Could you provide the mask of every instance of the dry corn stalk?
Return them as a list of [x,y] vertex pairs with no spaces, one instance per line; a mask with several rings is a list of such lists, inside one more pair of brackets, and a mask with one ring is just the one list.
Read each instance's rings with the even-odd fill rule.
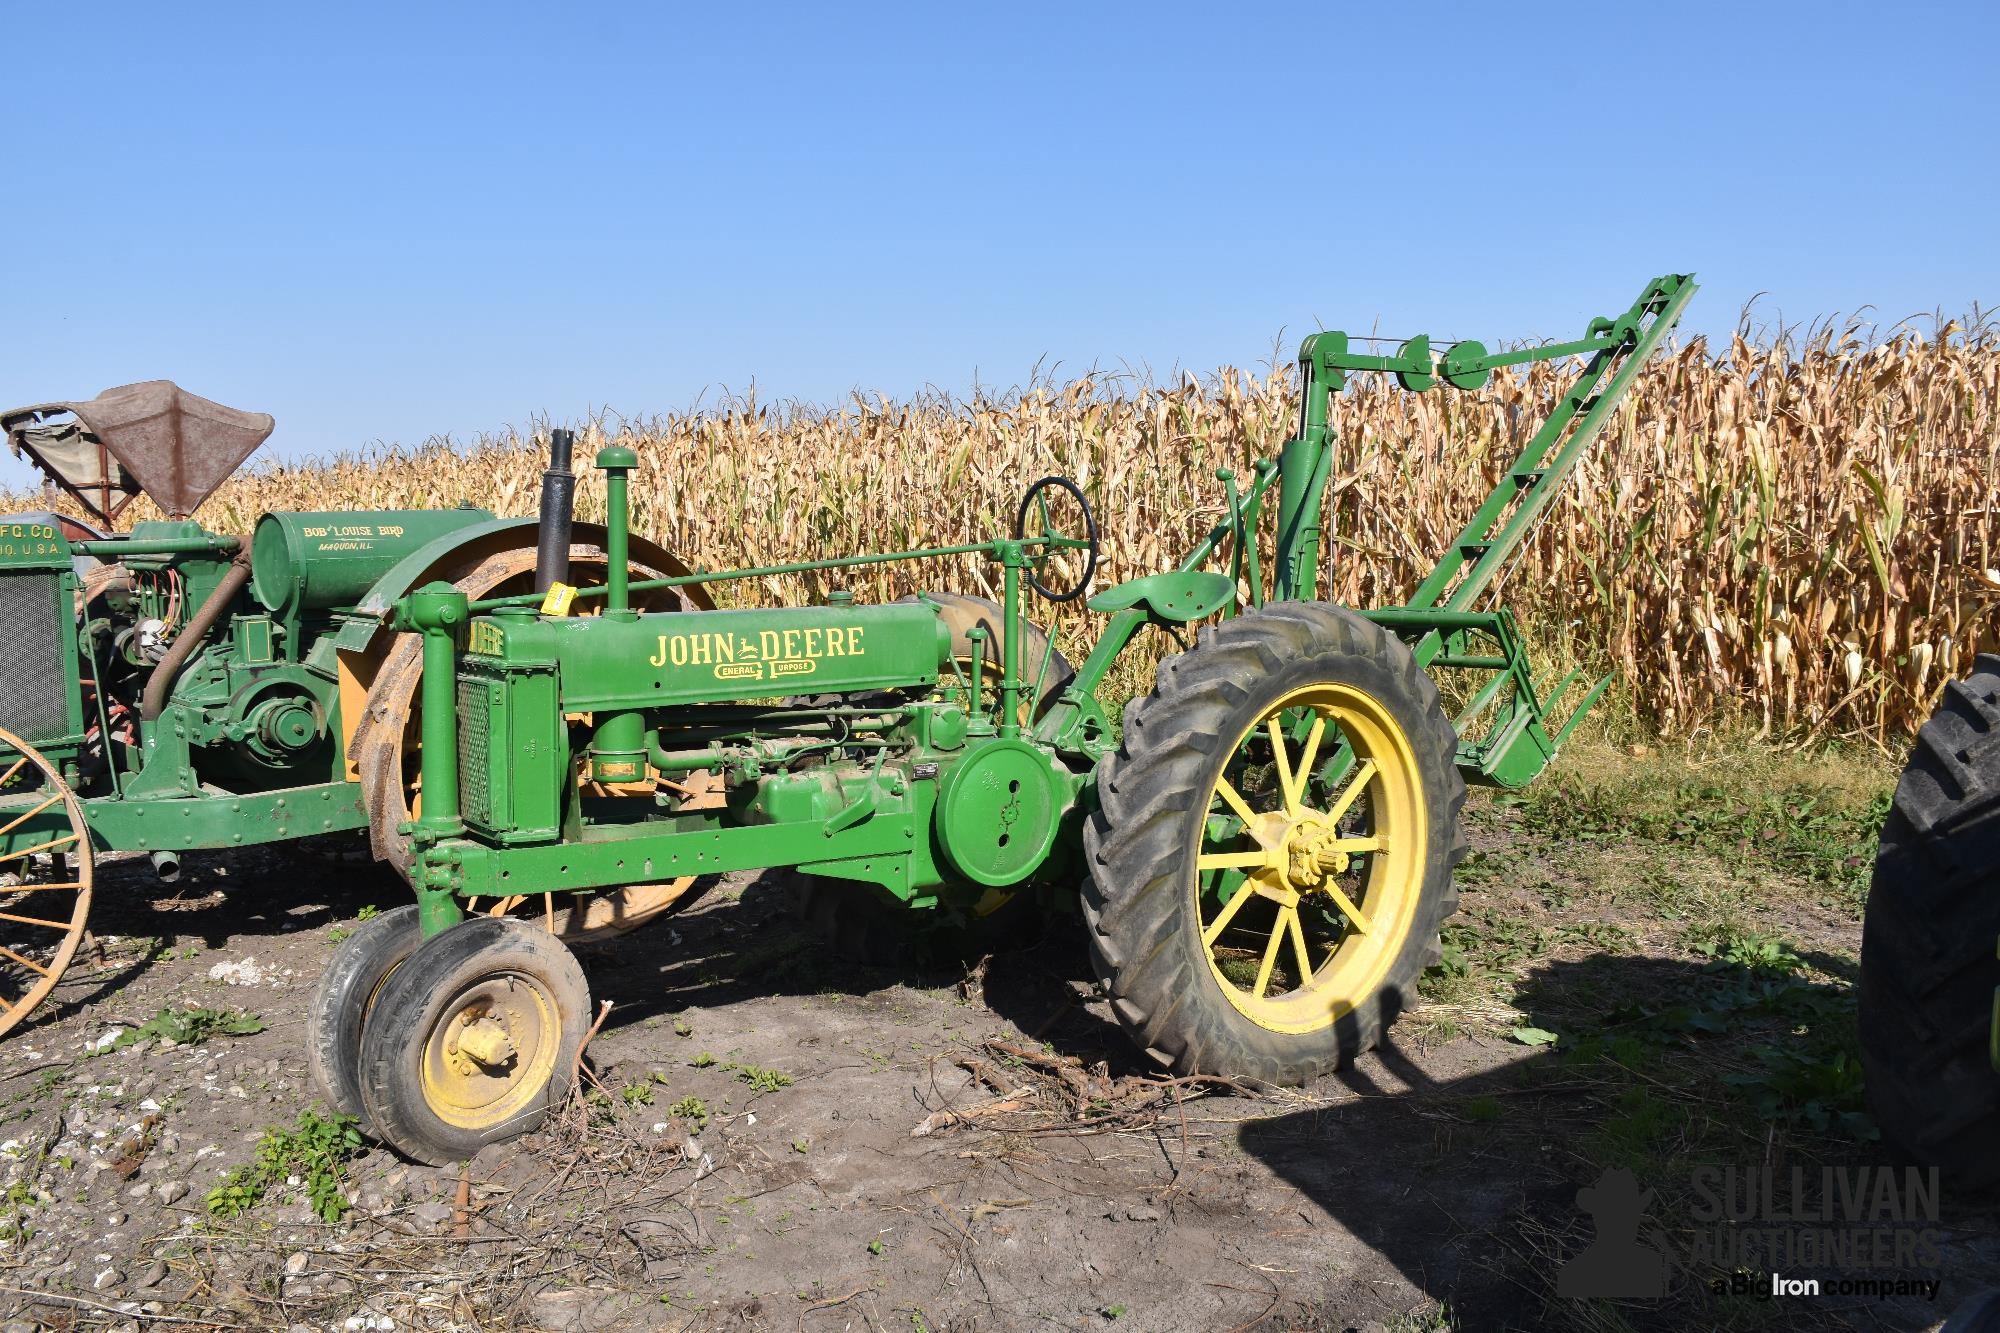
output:
[[[1991,615],[2000,595],[1995,505],[2000,492],[2000,335],[1979,319],[1874,339],[1852,322],[1714,348],[1700,339],[1652,361],[1622,412],[1500,589],[1537,637],[1616,670],[1636,714],[1669,734],[1747,717],[1778,735],[1846,733],[1884,740],[1912,731],[1941,687],[1997,642]],[[1025,484],[1051,471],[1075,476],[1097,504],[1106,545],[1101,581],[1127,578],[1174,562],[1219,518],[1222,493],[1213,473],[1273,453],[1292,427],[1295,385],[1290,367],[1260,375],[1231,370],[1166,387],[1102,374],[963,401],[929,394],[903,403],[859,397],[829,410],[733,401],[711,411],[592,423],[589,446],[615,438],[640,450],[644,467],[633,486],[636,528],[709,569],[968,540],[999,534]],[[1364,376],[1338,401],[1327,596],[1360,607],[1405,597],[1550,406],[1562,369],[1501,372],[1482,393],[1409,395]],[[429,507],[472,501],[511,515],[533,510],[540,457],[536,434],[511,433],[254,469],[223,486],[201,515],[211,528],[242,531],[265,509]],[[840,585],[873,599],[927,587],[993,593],[992,570],[970,559],[928,569],[892,566],[734,586],[724,596],[771,601],[810,599]],[[602,517],[603,487],[594,476],[582,484],[580,518]],[[1089,614],[1070,610],[1058,628],[1071,645],[1089,636]]]

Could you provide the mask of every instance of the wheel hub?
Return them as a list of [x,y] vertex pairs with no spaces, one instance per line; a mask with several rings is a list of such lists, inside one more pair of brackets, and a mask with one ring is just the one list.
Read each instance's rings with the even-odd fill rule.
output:
[[518,1049],[506,1025],[491,1013],[476,1015],[469,1010],[460,1013],[455,1024],[457,1031],[448,1038],[445,1047],[446,1058],[453,1071],[463,1077],[497,1071],[518,1057]]
[[1251,830],[1252,835],[1267,851],[1266,867],[1253,873],[1253,878],[1264,880],[1273,888],[1304,894],[1322,889],[1335,878],[1347,872],[1352,863],[1351,854],[1337,846],[1341,836],[1314,811],[1307,811],[1295,819],[1281,814],[1266,814]]

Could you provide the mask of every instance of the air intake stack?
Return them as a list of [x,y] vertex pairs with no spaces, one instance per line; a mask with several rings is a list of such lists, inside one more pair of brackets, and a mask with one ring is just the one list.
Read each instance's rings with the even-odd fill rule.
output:
[[559,428],[551,431],[551,450],[549,464],[543,475],[540,505],[540,525],[535,576],[535,591],[545,592],[555,583],[568,581],[569,559],[576,478],[570,469],[574,437],[570,430]]

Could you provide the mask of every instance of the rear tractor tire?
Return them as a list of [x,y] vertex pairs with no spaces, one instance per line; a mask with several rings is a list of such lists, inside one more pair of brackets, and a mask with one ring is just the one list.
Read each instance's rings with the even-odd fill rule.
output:
[[1974,1190],[2000,1184],[2000,1076],[1993,1067],[1990,1046],[2000,974],[2000,684],[2000,656],[1981,655],[1970,678],[1947,685],[1936,711],[1920,730],[1883,828],[1865,912],[1858,998],[1863,1069],[1870,1110],[1886,1141],[1922,1163],[1943,1167],[1955,1185]]
[[1099,809],[1084,830],[1090,877],[1081,896],[1093,957],[1118,1019],[1153,1060],[1177,1072],[1224,1075],[1275,1085],[1301,1084],[1371,1049],[1397,1015],[1414,1002],[1418,978],[1439,957],[1439,926],[1457,906],[1452,873],[1467,849],[1459,818],[1466,791],[1455,764],[1456,737],[1432,685],[1401,641],[1362,617],[1330,603],[1270,603],[1203,632],[1195,647],[1162,663],[1152,692],[1127,706],[1121,747],[1099,770]]
[[435,1166],[470,1159],[486,1144],[510,1140],[535,1129],[567,1095],[574,1063],[590,1023],[590,997],[583,971],[565,945],[540,927],[509,917],[483,917],[466,921],[421,943],[385,981],[363,1029],[359,1064],[361,1098],[375,1136],[406,1156]]

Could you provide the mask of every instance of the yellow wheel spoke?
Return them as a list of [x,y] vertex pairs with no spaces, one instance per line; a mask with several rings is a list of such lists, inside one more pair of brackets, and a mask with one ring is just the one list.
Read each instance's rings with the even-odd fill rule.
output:
[[1235,814],[1254,834],[1260,817],[1248,807],[1248,804],[1224,775],[1217,780],[1217,791]]
[[1351,855],[1369,852],[1383,851],[1388,848],[1383,838],[1376,836],[1339,839],[1319,845]]
[[8,833],[30,818],[48,809],[63,799],[63,792],[58,792],[35,807],[22,813],[0,828],[0,836]]
[[1326,822],[1330,825],[1337,825],[1340,819],[1348,812],[1376,772],[1376,765],[1374,759],[1363,759],[1353,779],[1328,813]]
[[1368,920],[1342,889],[1330,879],[1322,886],[1333,898],[1343,914],[1358,933],[1365,935],[1369,934],[1372,928]]
[[1278,919],[1274,924],[1263,955],[1252,993],[1255,998],[1262,999],[1266,994],[1281,943],[1284,937],[1286,921],[1297,910],[1289,907],[1280,910]]
[[8,768],[4,774],[0,774],[0,787],[5,787],[28,761],[24,756],[18,759]]
[[3,946],[0,946],[0,955],[43,976],[50,976],[50,969]]
[[8,853],[4,860],[23,860],[34,854],[66,845],[78,841],[79,834],[72,832],[60,837]]
[[1288,930],[1298,965],[1301,988],[1311,980],[1314,970],[1311,962],[1298,911],[1294,908],[1287,917]]
[[1203,932],[1204,945],[1212,947],[1215,941],[1227,927],[1233,918],[1247,902],[1258,896],[1248,884],[1243,884],[1223,907],[1216,917]]
[[67,921],[59,921],[4,912],[0,912],[0,920],[22,924],[44,927],[66,932],[70,930],[72,923]]
[[1313,722],[1303,746],[1290,793],[1290,806],[1294,810],[1303,805],[1307,783],[1312,773],[1319,748],[1327,726],[1327,720],[1324,715],[1315,713]]
[[1274,714],[1266,722],[1286,814],[1295,817],[1299,814],[1298,797],[1294,787],[1293,772],[1286,749],[1280,715]]
[[1197,856],[1197,868],[1200,872],[1227,869],[1258,869],[1268,865],[1269,855],[1264,849],[1245,852],[1213,853]]
[[80,882],[70,882],[40,883],[21,883],[12,885],[0,886],[0,898],[4,898],[9,894],[57,890],[76,890],[84,887]]

